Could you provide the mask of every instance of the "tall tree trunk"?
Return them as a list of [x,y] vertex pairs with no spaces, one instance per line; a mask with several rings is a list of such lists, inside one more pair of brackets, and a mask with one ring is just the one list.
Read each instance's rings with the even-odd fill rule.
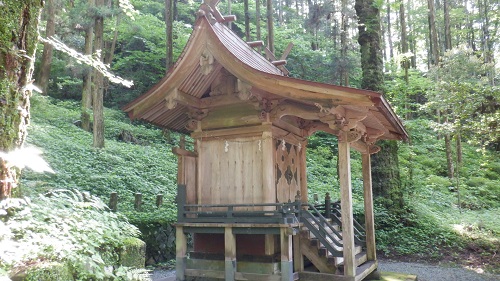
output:
[[113,38],[110,44],[106,49],[107,50],[106,55],[104,58],[105,65],[106,64],[110,66],[114,57],[114,53],[116,48],[116,44],[118,35],[118,29],[120,22],[121,17],[120,14],[117,14],[116,17],[116,24],[115,29],[113,34]]
[[[227,0],[227,4],[228,14],[231,14],[232,12],[232,0]],[[230,21],[229,20],[228,25],[229,29],[232,29],[232,22]]]
[[[22,146],[26,138],[30,115],[30,103],[31,89],[27,86],[31,83],[33,72],[33,65],[38,38],[38,29],[39,17],[43,2],[35,0],[3,0],[3,4],[0,21],[0,52],[0,152],[8,153]],[[13,196],[11,190],[17,187],[21,170],[13,166],[0,154],[0,200]]]
[[[40,69],[36,82],[41,90],[43,95],[47,95],[50,75],[51,66],[53,49],[52,45],[48,43],[44,43],[43,53],[41,58]],[[47,0],[44,9],[47,14],[46,31],[46,37],[48,38],[55,35],[55,5],[54,0]]]
[[[92,71],[93,71],[91,67],[85,67],[85,70],[83,78],[82,101],[81,110],[81,117],[82,127],[85,131],[89,132],[91,131],[90,112],[92,109]],[[85,30],[85,40],[84,55],[92,55],[93,45],[93,25],[89,25]],[[95,0],[88,0],[89,8],[95,6]]]
[[[94,82],[93,107],[93,146],[97,148],[104,148],[104,124],[103,105],[104,83],[104,75],[95,69],[94,74]],[[95,18],[95,23],[94,28],[95,34],[94,41],[94,45],[97,53],[100,54],[99,59],[102,60],[104,55],[103,52],[103,43],[104,21],[104,17],[98,13]],[[97,9],[104,7],[104,0],[96,0],[96,5]]]
[[[408,75],[408,70],[410,66],[410,59],[407,55],[409,51],[408,44],[407,36],[406,21],[404,4],[403,0],[400,0],[399,13],[400,18],[401,40],[401,50],[404,55],[405,53],[405,56],[402,61],[402,66],[404,70],[405,74],[405,81],[408,85],[409,80]],[[407,107],[407,103],[405,103],[405,107]]]
[[[257,41],[261,41],[262,40],[261,29],[261,0],[256,0],[256,17],[255,21],[256,27],[256,39]],[[262,49],[259,45],[258,49],[259,53],[263,50]]]
[[[380,16],[379,11],[373,0],[355,0],[355,8],[359,22],[358,26],[359,32],[358,42],[360,45],[362,70],[363,74],[361,84],[362,88],[380,92],[383,90],[383,70],[382,53],[380,47]],[[403,205],[403,201],[402,190],[399,171],[398,153],[398,144],[394,141],[381,141],[379,144],[382,151],[372,157],[373,188],[375,196],[383,197],[387,200],[382,200],[387,208],[396,210],[400,210]]]
[[340,74],[341,78],[340,85],[349,86],[349,75],[347,67],[348,64],[347,53],[348,46],[347,45],[348,20],[347,11],[347,0],[342,0],[341,3],[341,39],[341,70]]
[[250,19],[249,8],[249,4],[248,0],[244,0],[244,6],[245,24],[245,37],[247,42],[250,41],[251,41],[250,30]]
[[434,0],[427,0],[428,6],[428,14],[430,45],[430,65],[437,65],[439,62],[439,52],[438,37],[436,28],[435,11],[434,4]]
[[444,40],[445,46],[445,50],[449,50],[452,48],[451,35],[450,16],[450,9],[449,4],[450,0],[443,0],[444,24],[444,32],[445,42]]
[[454,169],[452,152],[451,141],[451,137],[450,133],[446,133],[444,137],[445,143],[446,156],[447,164],[447,174],[450,179],[454,178]]
[[394,58],[394,54],[392,36],[392,32],[391,13],[391,5],[390,0],[387,0],[387,32],[389,47],[389,61],[393,60]]
[[408,0],[407,11],[408,9],[408,19],[409,39],[409,48],[412,54],[413,54],[410,61],[411,63],[411,68],[415,68],[417,67],[416,58],[416,43],[415,34],[414,30],[411,16],[411,12],[413,8],[412,4],[412,0]]
[[273,7],[272,0],[267,0],[267,27],[268,35],[267,39],[268,43],[268,48],[274,55],[275,50],[274,45],[274,33],[273,14]]
[[173,0],[165,0],[165,12],[166,34],[166,74],[174,63],[173,60],[173,4]]

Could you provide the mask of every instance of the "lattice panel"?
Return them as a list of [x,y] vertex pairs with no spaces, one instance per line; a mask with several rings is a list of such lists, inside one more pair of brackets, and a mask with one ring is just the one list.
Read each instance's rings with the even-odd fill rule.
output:
[[300,188],[300,168],[299,170],[300,156],[299,147],[281,140],[275,141],[276,161],[275,167],[276,169],[276,180],[277,200],[280,202],[294,201],[296,193]]

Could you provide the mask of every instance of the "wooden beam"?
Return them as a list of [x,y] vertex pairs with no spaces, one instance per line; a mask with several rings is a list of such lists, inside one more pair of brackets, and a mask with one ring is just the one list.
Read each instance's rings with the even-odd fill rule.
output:
[[253,48],[258,47],[260,47],[264,45],[264,42],[260,40],[258,41],[253,41],[247,42],[248,45]]
[[235,276],[237,269],[236,262],[236,239],[231,227],[225,227],[224,235],[225,243],[225,280],[231,281],[235,281]]
[[369,153],[364,153],[366,154],[362,154],[362,173],[363,177],[364,197],[365,221],[366,239],[367,259],[374,262],[377,258],[376,257],[375,230],[374,223],[373,196],[372,191],[371,162],[371,158]]
[[264,124],[266,125],[261,125],[244,127],[224,129],[195,132],[191,134],[192,139],[197,139],[204,138],[202,139],[218,138],[222,137],[227,138],[235,137],[240,137],[243,135],[250,135],[261,136],[263,131],[271,131],[272,127],[271,124]]
[[282,66],[287,64],[287,61],[285,60],[274,60],[276,61],[272,61],[271,63],[276,66]]
[[201,104],[200,99],[197,98],[179,90],[178,88],[174,88],[166,95],[165,99],[166,103],[166,107],[169,109],[172,109],[176,107],[178,103],[186,106],[196,108],[200,108]]
[[240,104],[244,104],[248,103],[248,100],[245,100],[238,97],[240,96],[234,95],[221,95],[217,96],[213,96],[200,99],[200,109],[210,109],[219,107],[223,107],[233,105]]
[[293,42],[290,42],[287,46],[287,47],[283,53],[280,59],[281,60],[286,60],[286,59],[294,45]]
[[182,226],[176,226],[176,280],[186,280],[185,277],[186,264],[187,256],[187,239]]
[[186,150],[179,147],[174,147],[173,149],[172,147],[172,152],[177,156],[183,156],[196,157],[199,155],[195,152]]
[[[341,198],[341,207],[342,211],[341,215],[342,225],[343,248],[344,268],[344,276],[355,276],[356,274],[354,234],[352,200],[351,170],[350,163],[350,144],[346,141],[348,136],[344,136],[339,139],[338,145],[339,169],[340,190]],[[343,132],[341,134],[347,134],[347,132]]]

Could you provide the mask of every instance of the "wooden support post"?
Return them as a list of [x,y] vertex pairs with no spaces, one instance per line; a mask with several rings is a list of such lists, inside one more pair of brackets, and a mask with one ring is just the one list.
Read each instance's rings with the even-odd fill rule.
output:
[[346,141],[347,137],[339,138],[338,146],[339,160],[339,177],[340,183],[341,205],[342,234],[343,240],[344,275],[345,276],[352,277],[356,276],[355,252],[354,233],[353,219],[352,200],[351,175],[350,158],[350,144]]
[[281,258],[281,281],[293,281],[293,260],[292,241],[291,236],[287,228],[284,227],[280,229]]
[[141,209],[142,201],[142,194],[140,193],[135,193],[135,199],[134,206],[135,210],[139,210]]
[[177,218],[178,222],[180,222],[184,221],[184,214],[185,210],[184,206],[186,203],[186,186],[184,185],[179,184],[178,186],[177,193]]
[[163,204],[163,194],[158,194],[156,197],[156,206],[159,207]]
[[325,196],[325,216],[326,218],[330,218],[331,216],[331,198],[329,193],[327,192]]
[[110,195],[109,207],[111,211],[116,212],[117,210],[117,206],[118,196],[117,192],[112,192]]
[[236,273],[237,268],[236,267],[236,239],[231,227],[225,227],[225,233],[224,231],[225,241],[225,281],[234,281]]
[[370,153],[362,154],[362,172],[363,176],[364,196],[365,222],[366,238],[367,260],[376,260],[376,252],[375,235],[374,218],[373,203],[372,184],[370,155]]
[[177,281],[181,281],[185,280],[186,261],[187,257],[186,255],[187,253],[187,239],[182,226],[177,226],[176,229],[176,279]]
[[303,272],[304,270],[304,257],[302,254],[300,247],[300,235],[294,235],[293,238],[293,257],[294,271],[297,272]]

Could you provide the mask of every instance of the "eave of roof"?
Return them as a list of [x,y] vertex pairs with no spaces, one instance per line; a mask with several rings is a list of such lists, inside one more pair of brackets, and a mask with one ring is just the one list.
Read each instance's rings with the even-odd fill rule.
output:
[[[223,24],[217,22],[212,23],[203,15],[197,19],[193,32],[183,52],[176,63],[169,71],[164,78],[146,93],[130,103],[123,108],[131,118],[143,118],[145,113],[159,103],[164,101],[165,95],[181,83],[176,77],[187,77],[191,70],[198,67],[198,59],[205,48],[212,53],[216,61],[238,78],[252,85],[279,96],[311,104],[317,103],[335,105],[356,105],[374,107],[379,111],[395,130],[393,133],[399,135],[401,139],[408,139],[408,135],[402,123],[382,94],[372,91],[309,81],[284,76],[280,69],[275,66],[259,54]],[[161,126],[165,125],[146,118],[144,119]],[[172,128],[178,131],[185,132],[181,127]]]

